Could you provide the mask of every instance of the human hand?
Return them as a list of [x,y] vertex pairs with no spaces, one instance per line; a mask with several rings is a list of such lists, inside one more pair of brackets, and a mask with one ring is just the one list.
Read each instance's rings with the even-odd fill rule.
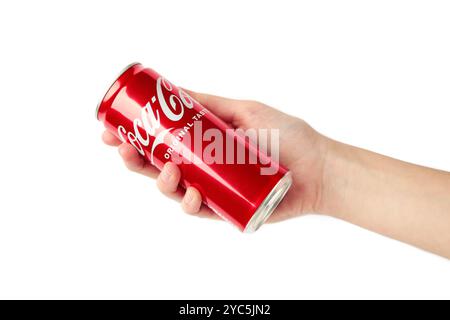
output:
[[[317,211],[320,202],[321,188],[321,180],[324,162],[326,139],[302,120],[288,115],[261,103],[253,101],[228,99],[216,96],[187,91],[192,97],[234,128],[249,129],[279,129],[280,135],[280,163],[290,169],[293,179],[293,185],[283,201],[269,219],[269,222],[279,221],[299,215],[303,213]],[[190,214],[202,217],[218,218],[216,214],[203,204],[199,191],[193,187],[189,187],[185,190],[181,189],[179,185],[181,174],[177,166],[170,162],[166,163],[161,172],[144,159],[131,145],[122,142],[106,130],[103,135],[103,141],[108,145],[117,146],[120,154],[126,166],[130,170],[144,175],[151,178],[156,178],[159,190],[167,196],[179,200],[184,211]]]
[[[230,99],[187,91],[196,100],[234,128],[249,129],[279,129],[279,138],[280,162],[292,172],[293,184],[286,196],[267,221],[276,222],[311,212],[327,214],[388,236],[445,256],[450,258],[450,214],[450,203],[448,195],[450,188],[450,173],[423,167],[407,163],[335,141],[324,136],[317,132],[302,120],[288,115],[264,104],[253,101]],[[203,204],[199,191],[191,186],[184,190],[179,185],[181,172],[174,163],[168,162],[160,172],[141,156],[131,145],[123,143],[109,132],[104,132],[103,139],[107,145],[117,146],[126,166],[132,171],[157,179],[157,187],[167,196],[180,200],[182,207],[187,213],[201,217],[217,218],[219,217]]]

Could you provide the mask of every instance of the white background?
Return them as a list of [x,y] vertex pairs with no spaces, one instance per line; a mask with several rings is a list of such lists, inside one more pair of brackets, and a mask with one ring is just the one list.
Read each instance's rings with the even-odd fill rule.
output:
[[85,1],[3,1],[0,5],[0,100],[1,104],[0,229],[0,298],[416,298],[450,298],[450,266],[449,261],[334,219],[314,215],[266,226],[253,235],[242,235],[229,224],[190,217],[183,214],[178,204],[159,195],[153,181],[129,172],[124,167],[115,149],[103,145],[100,138],[103,127],[94,117],[95,106],[119,71],[130,62],[139,61],[158,71],[176,84],[196,90],[227,96],[260,100],[306,120],[318,130],[336,139],[408,161],[450,171],[450,4],[446,1],[225,1],[221,3],[213,1]]

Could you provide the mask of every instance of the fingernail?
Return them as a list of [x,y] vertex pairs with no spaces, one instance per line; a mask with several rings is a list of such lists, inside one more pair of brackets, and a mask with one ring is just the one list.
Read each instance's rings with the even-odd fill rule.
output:
[[123,156],[123,152],[124,152],[122,145],[121,144],[118,148],[118,151],[121,156]]
[[169,166],[166,165],[163,169],[161,173],[161,179],[165,182],[169,182],[172,175],[172,173],[169,167]]
[[191,191],[187,190],[185,195],[184,198],[184,203],[186,204],[190,204],[188,203],[192,202],[193,198],[193,195]]

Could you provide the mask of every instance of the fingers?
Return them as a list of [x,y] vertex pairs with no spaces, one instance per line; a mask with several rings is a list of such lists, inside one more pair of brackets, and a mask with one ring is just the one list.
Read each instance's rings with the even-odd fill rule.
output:
[[183,196],[183,191],[179,185],[181,173],[177,165],[168,161],[164,166],[160,174],[157,179],[157,187],[162,193],[172,199],[179,201],[181,200],[181,207],[188,214],[206,218],[218,219],[219,217],[203,204],[200,192],[192,186],[187,188]]
[[241,109],[245,107],[242,101],[226,98],[208,94],[200,93],[185,89],[182,89],[185,91],[193,98],[198,102],[210,110],[219,117],[226,122],[230,123],[234,123],[237,119],[236,120],[237,113]]
[[118,146],[123,143],[116,137],[110,132],[108,131],[104,131],[102,135],[102,139],[105,144],[112,146]]
[[138,152],[135,148],[128,144],[121,143],[118,148],[119,153],[123,160],[127,168],[131,171],[136,172],[142,174],[151,178],[156,178],[159,172],[156,168],[144,159]]
[[181,177],[181,174],[179,168],[175,164],[171,162],[167,162],[164,166],[162,170],[157,179],[157,187],[163,194],[174,197],[173,196],[177,191],[179,182]]
[[184,211],[189,214],[194,214],[198,213],[202,204],[202,198],[200,193],[196,188],[192,187],[188,187],[184,196],[181,203],[181,206]]
[[105,144],[112,146],[118,146],[118,151],[124,162],[127,168],[131,171],[139,173],[151,178],[156,178],[159,172],[156,168],[149,163],[142,157],[139,154],[131,145],[124,143],[110,132],[105,130],[102,135],[102,139]]
[[105,131],[102,136],[104,143],[111,146],[118,146],[118,151],[126,166],[131,171],[136,172],[152,178],[157,178],[157,186],[160,191],[167,196],[173,199],[180,201],[182,208],[186,213],[200,217],[218,219],[220,218],[206,206],[202,203],[202,197],[199,191],[193,187],[188,187],[185,193],[179,185],[181,177],[181,173],[177,165],[168,161],[164,166],[161,172],[143,158],[134,147],[126,143],[123,143],[110,132]]
[[187,213],[201,218],[220,219],[218,215],[215,214],[211,209],[204,205],[202,201],[202,197],[200,193],[196,188],[192,187],[188,187],[184,196],[181,202],[181,206],[183,210]]

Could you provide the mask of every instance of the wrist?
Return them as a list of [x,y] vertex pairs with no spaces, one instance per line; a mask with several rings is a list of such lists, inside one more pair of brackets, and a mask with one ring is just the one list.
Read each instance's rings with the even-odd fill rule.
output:
[[352,172],[354,172],[355,162],[354,155],[357,148],[345,144],[331,139],[327,137],[323,137],[322,147],[323,159],[321,174],[319,178],[320,191],[315,211],[318,213],[338,217],[342,211],[346,199],[350,198],[350,183],[352,179]]

